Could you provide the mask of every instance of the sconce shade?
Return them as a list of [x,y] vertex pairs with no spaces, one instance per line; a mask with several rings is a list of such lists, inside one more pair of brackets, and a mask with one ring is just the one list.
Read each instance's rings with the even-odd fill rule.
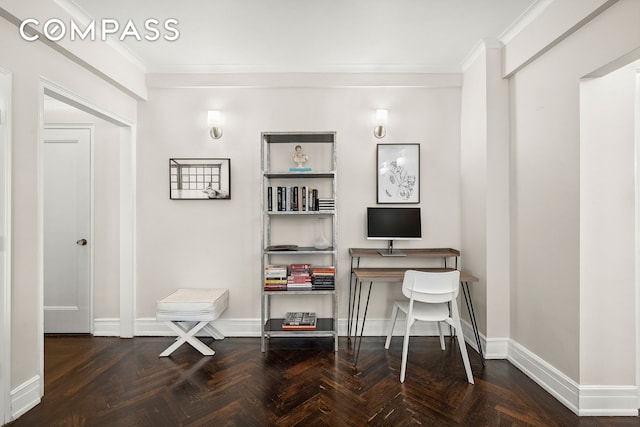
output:
[[385,127],[387,123],[388,117],[388,111],[383,109],[377,109],[376,112],[375,121],[374,136],[379,139],[384,137],[386,135],[386,131]]
[[221,138],[223,132],[220,126],[220,111],[208,110],[207,120],[208,126],[210,129],[210,135],[213,139],[217,139]]

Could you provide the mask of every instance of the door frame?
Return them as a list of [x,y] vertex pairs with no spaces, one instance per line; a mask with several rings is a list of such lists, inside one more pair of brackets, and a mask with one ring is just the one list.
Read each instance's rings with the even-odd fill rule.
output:
[[635,82],[635,106],[634,119],[635,127],[634,131],[635,135],[635,196],[635,290],[636,302],[635,300],[636,340],[636,387],[638,395],[637,398],[637,406],[640,412],[640,61],[636,65]]
[[135,253],[136,207],[135,201],[136,191],[136,123],[122,117],[86,99],[74,92],[56,83],[41,77],[39,85],[39,119],[37,157],[38,165],[37,215],[38,257],[38,270],[37,274],[38,286],[38,354],[40,387],[40,394],[44,396],[44,251],[43,178],[42,174],[44,133],[44,99],[45,95],[56,99],[85,112],[114,124],[120,128],[120,214],[120,244],[119,248],[120,272],[120,302],[119,337],[124,338],[131,338],[134,334],[135,319],[136,259]]
[[[2,153],[0,168],[4,181],[3,192],[0,202],[0,207],[3,211],[4,221],[0,222],[1,232],[4,237],[4,242],[0,242],[4,247],[2,254],[4,265],[4,274],[0,279],[0,339],[1,343],[11,343],[11,249],[12,245],[11,234],[11,175],[12,132],[11,128],[12,118],[11,112],[12,98],[12,74],[0,67],[0,90],[6,103],[5,105],[0,105],[0,133],[0,149]],[[0,408],[0,423],[4,424],[11,420],[11,344],[0,346]]]
[[[90,189],[89,211],[89,233],[88,238],[90,243],[88,248],[89,252],[89,316],[90,322],[89,326],[90,332],[93,336],[94,330],[94,255],[95,246],[94,244],[95,238],[94,228],[95,220],[95,208],[94,201],[95,177],[94,173],[95,163],[95,125],[91,124],[83,124],[65,123],[61,124],[45,122],[43,129],[68,129],[89,130],[90,136],[89,148],[90,164],[90,181],[89,185]],[[43,269],[43,294],[44,292],[44,267]],[[42,211],[44,225],[44,208]],[[43,263],[44,261],[44,244],[43,246]],[[44,309],[44,295],[43,297],[43,311]],[[39,171],[44,170],[39,167]],[[43,329],[44,327],[44,317],[43,319]],[[44,154],[41,159],[44,160]],[[42,229],[44,234],[44,226]],[[44,198],[44,191],[42,195]]]

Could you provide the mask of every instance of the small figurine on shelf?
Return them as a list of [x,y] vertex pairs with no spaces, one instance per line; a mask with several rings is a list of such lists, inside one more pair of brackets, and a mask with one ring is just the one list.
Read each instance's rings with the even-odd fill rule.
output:
[[295,145],[295,151],[292,157],[293,162],[296,163],[297,167],[293,167],[288,170],[293,171],[300,172],[303,171],[311,171],[311,168],[303,166],[309,160],[309,156],[303,153],[301,145]]

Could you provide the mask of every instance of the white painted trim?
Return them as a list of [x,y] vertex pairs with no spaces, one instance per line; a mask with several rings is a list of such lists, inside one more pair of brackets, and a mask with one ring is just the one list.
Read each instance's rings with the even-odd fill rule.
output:
[[636,345],[636,358],[636,385],[638,388],[636,407],[640,408],[640,169],[640,73],[640,61],[636,64],[635,97],[635,124],[634,128],[635,138],[634,144],[635,156],[634,162],[635,216],[635,294],[636,298],[635,303]]
[[44,284],[44,181],[43,182],[44,159],[43,149],[44,143],[44,108],[45,82],[40,79],[39,86],[39,101],[37,137],[36,155],[37,167],[37,189],[36,193],[37,201],[36,215],[37,219],[36,233],[37,239],[37,333],[37,362],[38,369],[36,377],[39,379],[39,393],[41,398],[44,394]]
[[475,61],[489,49],[501,49],[504,45],[499,40],[495,39],[483,39],[478,42],[466,56],[463,61],[461,67],[463,74],[475,63]]
[[40,388],[40,384],[42,383],[42,379],[38,374],[14,389],[11,394],[12,419],[16,419],[40,403],[41,399]]
[[[147,66],[142,59],[129,48],[126,44],[119,42],[117,38],[109,35],[105,43],[138,68],[145,74],[147,71]],[[86,26],[93,18],[82,8],[72,1],[68,0],[54,0],[54,2],[71,15],[77,23],[80,23]]]
[[512,339],[509,344],[509,354],[507,359],[535,382],[552,395],[578,416],[638,416],[637,398],[638,386],[626,385],[580,385],[548,363]]
[[[216,328],[229,337],[261,337],[260,318],[219,318],[213,322]],[[137,318],[135,324],[135,336],[175,336],[174,332],[161,321],[158,321],[154,318]],[[94,335],[109,336],[117,336],[118,319],[111,318],[95,319]],[[387,336],[390,319],[367,319],[364,336]],[[435,325],[421,322],[412,326],[412,336],[437,336],[437,329]],[[338,319],[338,336],[347,336],[347,319]],[[404,326],[404,319],[398,319],[394,332],[394,337],[401,336]],[[475,340],[472,333],[464,338],[475,348]]]
[[[38,164],[37,213],[37,262],[38,268],[37,277],[38,287],[37,300],[38,372],[40,395],[44,395],[44,347],[43,296],[44,290],[43,259],[43,212],[42,153],[44,121],[44,94],[121,127],[121,162],[125,159],[125,165],[121,165],[120,204],[120,295],[120,336],[131,337],[134,328],[135,308],[135,167],[136,127],[134,123],[96,105],[77,94],[40,76],[37,160]],[[126,158],[126,154],[130,154],[131,158]]]
[[579,416],[627,416],[638,417],[638,411],[636,403],[638,387],[634,386],[579,386]]
[[94,336],[113,337],[120,337],[120,318],[97,318],[93,320],[93,324],[92,328]]
[[4,181],[4,198],[0,205],[3,209],[4,223],[0,224],[2,237],[2,252],[4,267],[4,275],[0,279],[0,342],[5,343],[0,350],[0,425],[9,422],[11,415],[11,302],[11,252],[12,242],[11,238],[12,208],[11,203],[12,197],[11,193],[12,183],[12,163],[11,159],[12,147],[12,115],[11,111],[12,95],[12,74],[0,68],[0,87],[7,105],[1,106],[0,119],[0,129],[3,133],[1,138],[3,145],[0,149],[3,149],[3,164],[1,168]]
[[578,414],[579,396],[578,384],[548,363],[524,347],[512,340],[511,340],[509,348],[507,360],[522,371],[530,378],[575,413]]
[[[260,318],[236,318],[234,319],[218,319],[214,321],[215,327],[226,336],[233,337],[260,337]],[[172,336],[176,334],[161,321],[158,321],[154,318],[138,318],[135,322],[135,336]],[[120,325],[119,318],[99,318],[94,320],[94,336],[119,336]],[[364,336],[386,336],[389,319],[372,319],[368,321]],[[436,326],[424,324],[421,326],[417,324],[412,328],[412,335],[421,336],[437,336]],[[340,336],[347,336],[347,319],[338,319],[338,331]],[[404,322],[398,318],[394,336],[399,336]]]
[[[218,319],[212,322],[214,327],[226,336],[241,337],[260,337],[260,319],[255,318],[249,319],[244,319]],[[159,321],[154,318],[136,318],[135,336],[173,336],[177,335],[162,321]],[[209,336],[203,332],[198,336]]]
[[119,260],[120,264],[120,337],[133,337],[135,329],[136,283],[135,275],[136,269],[136,243],[135,239],[136,219],[136,125],[131,125],[130,127],[121,129],[120,134],[120,252]]
[[[121,152],[120,179],[120,315],[120,336],[125,337],[133,336],[135,312],[135,273],[136,269],[135,250],[135,219],[136,129],[135,123],[94,104],[86,99],[53,82],[41,77],[41,92],[90,114],[121,127],[120,136]],[[41,114],[40,123],[43,123],[43,108],[41,103]],[[42,278],[39,276],[39,286],[42,291]]]
[[530,25],[533,21],[541,15],[544,11],[554,0],[539,0],[534,3],[511,24],[498,38],[502,43],[507,44],[525,28]]
[[147,88],[203,89],[208,88],[338,88],[373,87],[380,88],[384,87],[403,88],[462,87],[462,76],[461,72],[442,74],[404,73],[262,73],[203,73],[169,74],[147,74],[146,81]]

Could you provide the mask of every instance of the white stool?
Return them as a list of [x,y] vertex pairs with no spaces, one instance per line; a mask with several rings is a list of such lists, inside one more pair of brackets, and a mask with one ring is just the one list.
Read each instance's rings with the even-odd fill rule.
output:
[[198,331],[203,330],[216,339],[224,339],[224,335],[212,326],[210,322],[218,318],[226,309],[228,305],[228,288],[216,288],[214,289],[179,289],[165,298],[157,302],[157,308],[156,319],[165,322],[178,336],[175,342],[160,354],[160,357],[168,356],[183,344],[187,342],[205,356],[214,355],[214,351],[199,340],[195,335]]

